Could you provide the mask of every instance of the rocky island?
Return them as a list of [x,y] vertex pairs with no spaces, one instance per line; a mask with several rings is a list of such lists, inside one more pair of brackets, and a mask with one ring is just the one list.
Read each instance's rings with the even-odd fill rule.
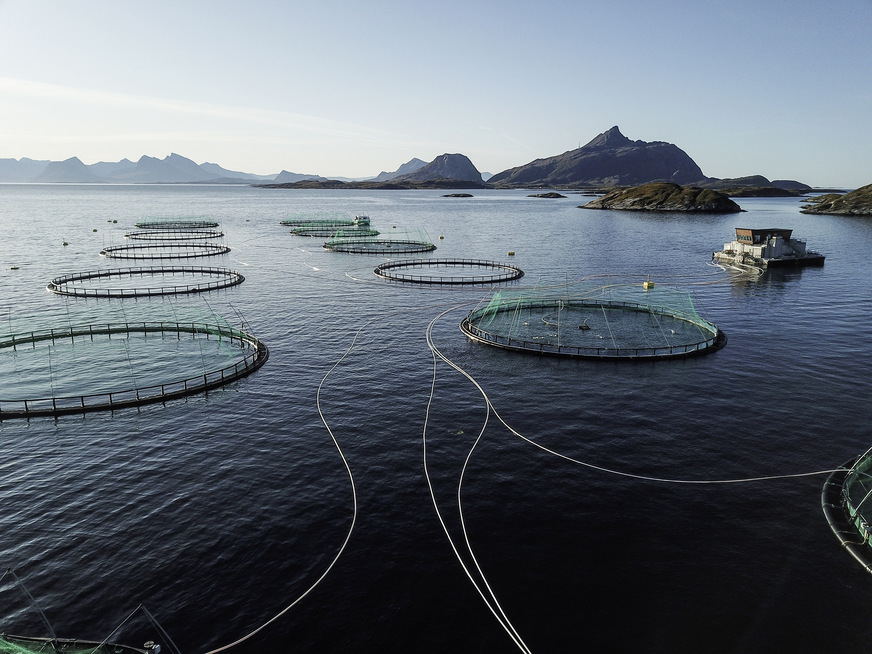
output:
[[855,215],[862,216],[872,216],[872,183],[845,194],[827,194],[808,199],[809,204],[803,205],[800,211],[807,214]]
[[605,209],[643,211],[718,213],[733,213],[742,211],[740,206],[724,194],[714,190],[680,185],[668,182],[655,182],[629,188],[615,190],[580,207],[587,209]]

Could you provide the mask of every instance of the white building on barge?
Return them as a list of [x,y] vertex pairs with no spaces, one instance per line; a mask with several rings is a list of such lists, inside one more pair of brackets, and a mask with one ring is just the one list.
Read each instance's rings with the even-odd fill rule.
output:
[[736,239],[724,245],[723,251],[713,253],[713,260],[722,263],[747,265],[760,267],[791,266],[823,265],[825,257],[821,254],[807,249],[805,241],[791,238],[792,230],[776,228],[755,229],[749,228],[736,228]]

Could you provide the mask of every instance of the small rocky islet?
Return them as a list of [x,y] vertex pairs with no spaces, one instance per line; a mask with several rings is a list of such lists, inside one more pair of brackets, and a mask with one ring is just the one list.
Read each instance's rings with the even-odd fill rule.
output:
[[639,211],[718,213],[736,213],[742,211],[741,207],[726,195],[718,191],[692,186],[684,186],[668,182],[654,182],[628,188],[614,190],[580,207],[586,209],[603,209]]
[[858,216],[872,216],[872,183],[847,193],[843,194],[830,193],[808,199],[808,204],[803,205],[800,211],[807,214],[847,215]]

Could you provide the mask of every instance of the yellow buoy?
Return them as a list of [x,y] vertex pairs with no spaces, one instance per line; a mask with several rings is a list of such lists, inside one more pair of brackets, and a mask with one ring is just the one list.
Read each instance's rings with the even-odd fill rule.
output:
[[643,288],[644,290],[648,290],[654,287],[654,282],[650,281],[650,275],[648,275],[648,277],[644,283],[643,281]]
[[508,255],[510,256],[514,256],[515,255],[515,251],[508,251]]

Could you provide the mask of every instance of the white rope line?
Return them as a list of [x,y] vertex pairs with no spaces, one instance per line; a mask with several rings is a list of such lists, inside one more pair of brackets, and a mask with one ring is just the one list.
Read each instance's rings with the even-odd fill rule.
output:
[[462,480],[473,452],[480,441],[486,429],[491,407],[481,387],[479,388],[486,403],[486,416],[478,435],[464,462],[457,491],[458,510],[466,547],[484,586],[488,589],[486,595],[470,571],[459,552],[440,511],[429,472],[427,460],[427,430],[431,407],[434,399],[438,361],[437,356],[456,368],[452,363],[439,352],[432,340],[432,327],[439,318],[446,313],[455,309],[455,307],[443,312],[429,323],[426,332],[426,339],[433,358],[433,371],[422,433],[423,449],[423,462],[424,472],[434,510],[452,549],[459,563],[488,608],[512,640],[521,651],[530,654],[531,652],[505,613],[495,595],[475,556],[470,543],[462,511],[461,496]]
[[357,492],[350,466],[340,446],[323,413],[321,405],[321,394],[323,386],[330,375],[352,351],[360,334],[369,323],[366,323],[357,330],[348,348],[324,376],[318,386],[316,396],[316,404],[320,418],[332,440],[348,474],[352,494],[353,504],[352,520],[344,540],[331,562],[311,586],[285,608],[248,634],[226,645],[209,651],[204,654],[215,654],[229,649],[246,641],[283,616],[313,591],[323,580],[336,564],[348,545],[358,517],[358,503]]
[[[609,468],[579,460],[551,449],[523,435],[508,424],[501,416],[482,387],[467,371],[444,356],[437,349],[435,351],[442,360],[466,377],[481,393],[496,418],[503,425],[514,435],[524,441],[554,456],[587,468],[614,475],[646,481],[665,483],[702,485],[707,484],[731,484],[807,477],[830,474],[843,468],[822,470],[810,472],[731,479],[715,480],[700,480],[667,478],[635,474]],[[447,310],[435,318],[434,322],[460,307],[458,306]]]

